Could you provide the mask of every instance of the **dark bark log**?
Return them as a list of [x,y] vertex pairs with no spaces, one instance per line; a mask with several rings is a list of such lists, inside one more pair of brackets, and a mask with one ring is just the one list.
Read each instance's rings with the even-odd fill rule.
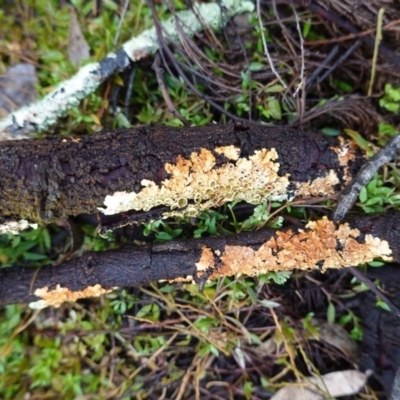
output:
[[[104,204],[105,197],[121,191],[140,192],[143,188],[143,180],[153,183],[160,188],[164,180],[172,177],[166,170],[167,162],[177,166],[184,159],[189,161],[192,153],[198,153],[200,158],[202,149],[208,149],[215,162],[212,171],[232,163],[234,167],[239,163],[223,152],[216,152],[217,148],[232,146],[238,149],[239,161],[251,157],[258,150],[275,148],[279,158],[274,163],[279,165],[278,176],[283,177],[289,173],[289,184],[286,188],[287,197],[297,194],[301,184],[321,178],[328,178],[331,171],[335,174],[336,183],[331,181],[330,194],[340,189],[343,185],[359,168],[364,159],[352,144],[314,132],[303,132],[287,128],[246,126],[233,124],[225,126],[217,125],[192,128],[146,127],[110,132],[105,131],[95,135],[76,138],[49,137],[32,141],[21,140],[0,143],[0,222],[21,219],[44,224],[84,213],[96,213]],[[127,210],[123,215],[109,216],[101,220],[106,228],[121,225],[121,220],[158,218],[170,209],[170,205],[160,202],[158,207],[134,211]],[[320,189],[313,189],[325,196],[330,190],[319,182]],[[194,204],[194,198],[182,199],[183,204]],[[196,167],[193,160],[192,171]]]
[[200,283],[207,280],[239,273],[254,275],[270,271],[317,268],[321,270],[350,266],[371,261],[378,256],[389,261],[400,262],[400,212],[390,212],[372,216],[360,216],[346,224],[336,225],[326,218],[310,224],[305,229],[289,228],[279,231],[268,230],[224,237],[213,237],[194,240],[183,240],[143,246],[130,246],[117,250],[98,253],[89,253],[80,258],[70,260],[60,265],[39,268],[15,267],[0,270],[0,304],[41,302],[33,306],[59,305],[65,301],[73,301],[85,297],[97,296],[116,287],[128,287],[144,285],[157,280],[193,280]]

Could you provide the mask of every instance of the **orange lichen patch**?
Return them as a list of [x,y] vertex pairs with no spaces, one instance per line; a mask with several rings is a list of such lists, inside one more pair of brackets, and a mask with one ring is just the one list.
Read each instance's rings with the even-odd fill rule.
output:
[[[336,193],[335,186],[340,183],[337,173],[333,170],[329,170],[328,174],[324,177],[318,178],[314,180],[303,183],[297,185],[296,196],[305,197],[324,196],[328,196]],[[357,145],[352,141],[347,140],[339,136],[340,145],[331,148],[337,154],[340,166],[344,167],[343,172],[343,176],[342,178],[345,183],[352,179],[348,172],[350,163],[355,160],[357,156],[356,155]]]
[[206,173],[210,171],[215,165],[215,158],[211,151],[210,151],[206,149],[202,148],[199,153],[192,152],[190,157],[191,165],[191,170],[195,172]]
[[207,270],[208,268],[212,268],[215,266],[214,261],[214,256],[212,250],[208,248],[205,246],[202,247],[202,252],[201,257],[198,263],[195,264],[197,269],[199,272]]
[[363,244],[356,240],[360,238],[360,230],[352,229],[347,223],[337,226],[325,217],[320,220],[311,222],[307,225],[305,230],[294,232],[290,230],[277,232],[276,236],[267,241],[257,250],[244,246],[226,246],[224,252],[219,258],[220,264],[211,275],[209,279],[237,274],[254,275],[274,271],[298,269],[308,270],[317,267],[323,270],[330,268],[339,268],[353,266],[371,261],[376,258],[381,258],[386,261],[392,261],[392,252],[387,242],[371,235],[366,235]]
[[105,289],[98,284],[86,287],[83,291],[71,291],[70,289],[61,287],[60,285],[57,285],[55,289],[49,291],[47,286],[42,288],[36,289],[34,293],[37,297],[41,298],[41,300],[29,304],[30,308],[39,309],[51,306],[58,308],[62,303],[69,301],[73,302],[77,300],[82,298],[93,297],[97,297],[103,294],[110,293],[113,289]]
[[341,137],[338,137],[340,142],[339,146],[332,147],[332,150],[337,153],[340,165],[345,167],[344,170],[343,180],[346,182],[351,180],[352,178],[348,173],[350,163],[355,160],[357,156],[356,154],[357,146],[355,142],[347,140]]
[[340,143],[339,146],[332,147],[332,151],[333,150],[337,153],[340,165],[345,166],[349,165],[350,162],[355,160],[357,158],[356,154],[357,146],[355,142],[353,141],[347,140],[344,138],[339,136],[338,138]]
[[140,210],[147,211],[154,207],[162,205],[170,207],[171,211],[163,213],[163,217],[176,216],[197,216],[203,211],[223,204],[229,201],[243,201],[253,204],[258,204],[268,199],[275,201],[281,201],[288,200],[289,175],[278,176],[279,165],[276,161],[278,157],[276,149],[255,151],[253,155],[246,158],[237,158],[239,150],[232,146],[215,148],[214,153],[222,152],[227,157],[236,161],[216,167],[216,160],[212,151],[202,148],[199,153],[193,152],[188,160],[179,155],[176,164],[165,163],[165,170],[171,176],[158,186],[155,182],[147,180],[141,182],[143,189],[137,193],[117,192],[110,196],[106,196],[104,203],[107,208],[98,208],[105,214],[110,215],[131,210]]
[[336,192],[334,188],[340,181],[335,171],[330,169],[329,172],[325,177],[317,178],[312,181],[304,182],[297,185],[296,196],[304,197],[321,196],[328,196],[333,194]]
[[232,145],[228,146],[223,146],[215,148],[215,152],[223,155],[227,158],[234,161],[238,160],[238,159],[240,155],[240,149]]

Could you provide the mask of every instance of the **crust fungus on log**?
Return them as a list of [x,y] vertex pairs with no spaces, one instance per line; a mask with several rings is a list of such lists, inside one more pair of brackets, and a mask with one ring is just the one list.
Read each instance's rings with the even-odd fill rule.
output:
[[294,269],[307,270],[317,268],[323,271],[329,268],[339,268],[352,266],[379,258],[388,261],[400,261],[400,212],[389,212],[370,216],[361,216],[341,224],[336,224],[326,218],[311,222],[303,229],[291,227],[277,231],[267,230],[242,234],[235,236],[225,236],[188,240],[182,240],[142,246],[127,246],[118,250],[87,254],[82,257],[70,260],[60,265],[44,267],[37,269],[26,267],[14,267],[0,270],[0,305],[15,303],[29,303],[32,308],[42,308],[48,306],[58,306],[64,302],[90,296],[97,296],[119,287],[129,287],[138,286],[161,280],[205,282],[210,279],[237,274],[256,275],[270,271]]
[[257,204],[268,199],[289,200],[297,196],[325,196],[333,194],[342,188],[359,168],[364,160],[354,143],[341,138],[328,137],[320,133],[296,130],[284,127],[264,127],[231,124],[189,128],[145,127],[101,133],[77,138],[49,137],[32,141],[21,140],[0,143],[0,224],[0,229],[13,220],[26,220],[32,223],[44,224],[84,213],[99,213],[100,224],[104,231],[137,220],[161,218],[173,215],[195,216],[205,209],[235,200]]

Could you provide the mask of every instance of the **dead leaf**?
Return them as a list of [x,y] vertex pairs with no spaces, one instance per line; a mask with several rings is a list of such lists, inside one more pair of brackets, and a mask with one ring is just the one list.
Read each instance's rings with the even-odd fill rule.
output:
[[8,113],[13,111],[36,100],[37,96],[37,92],[34,85],[38,82],[34,65],[27,63],[20,63],[9,68],[4,75],[0,76],[0,118],[5,117]]
[[71,7],[71,16],[68,35],[68,56],[70,61],[74,63],[79,64],[84,59],[88,59],[90,56],[90,48],[85,39],[78,21],[75,10]]
[[327,391],[332,397],[350,396],[358,393],[365,385],[367,380],[371,373],[368,371],[364,373],[360,371],[352,370],[347,370],[343,371],[338,371],[326,374],[320,377],[310,377],[306,379],[315,384],[320,389],[325,392]]
[[320,335],[320,340],[325,342],[332,346],[336,347],[344,353],[348,357],[352,360],[357,360],[359,356],[359,350],[356,342],[351,338],[349,334],[344,328],[339,325],[335,324],[330,324],[325,321],[320,321],[313,319],[312,321],[313,325],[318,327]]
[[282,388],[271,397],[271,400],[322,400],[326,398],[324,393],[332,397],[350,396],[358,393],[364,387],[371,373],[369,370],[365,373],[354,370],[346,370],[329,373],[319,377],[308,377],[301,383],[295,384],[291,384]]
[[324,400],[325,398],[324,396],[309,389],[303,386],[299,385],[292,386],[286,386],[277,391],[269,400]]

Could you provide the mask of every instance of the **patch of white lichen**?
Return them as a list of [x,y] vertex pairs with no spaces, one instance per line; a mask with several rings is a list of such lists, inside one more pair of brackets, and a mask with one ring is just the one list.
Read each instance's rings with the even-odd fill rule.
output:
[[0,224],[0,234],[13,233],[11,234],[18,235],[20,231],[27,229],[30,227],[34,229],[38,228],[38,224],[34,223],[30,223],[26,220],[22,220],[18,221],[12,221],[2,224]]

